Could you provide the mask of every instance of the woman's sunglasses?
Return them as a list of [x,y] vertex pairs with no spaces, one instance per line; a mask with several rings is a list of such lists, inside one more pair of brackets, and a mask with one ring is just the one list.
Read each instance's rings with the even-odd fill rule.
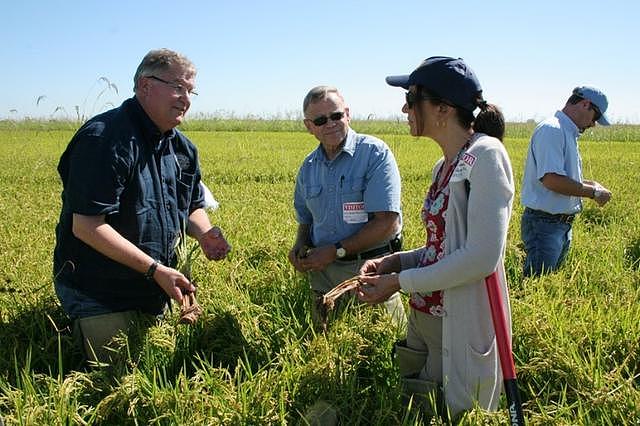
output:
[[420,95],[414,92],[407,91],[405,94],[405,99],[408,109],[412,109],[415,103],[422,100],[440,100],[440,98],[432,96],[420,94]]

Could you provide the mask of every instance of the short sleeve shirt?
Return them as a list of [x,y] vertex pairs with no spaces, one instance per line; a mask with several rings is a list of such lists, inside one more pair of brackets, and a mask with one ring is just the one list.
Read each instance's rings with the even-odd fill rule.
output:
[[321,145],[306,157],[299,171],[296,182],[294,197],[294,205],[298,223],[311,225],[311,233],[312,243],[316,246],[328,245],[349,237],[357,232],[372,218],[374,213],[386,211],[401,213],[401,187],[399,171],[393,154],[384,142],[374,137],[356,133],[350,128],[341,151],[331,162],[326,156]]
[[569,117],[561,111],[557,111],[555,116],[540,123],[535,130],[531,138],[525,168],[522,188],[521,201],[523,206],[553,214],[575,214],[582,210],[581,197],[563,195],[545,188],[541,181],[542,177],[548,173],[552,173],[568,177],[582,183],[582,164],[578,144],[579,131],[577,127]]
[[197,150],[185,136],[174,129],[162,135],[134,97],[125,101],[121,106],[93,118],[80,128],[61,157],[58,167],[63,186],[61,215],[56,230],[56,247],[54,253],[54,271],[57,283],[72,287],[112,311],[135,309],[153,313],[166,302],[166,295],[156,283],[146,280],[142,274],[108,258],[76,238],[72,231],[72,214],[94,216],[105,215],[105,221],[124,237],[150,256],[167,265],[175,265],[175,244],[191,213],[204,205],[204,197],[199,184],[200,178]]

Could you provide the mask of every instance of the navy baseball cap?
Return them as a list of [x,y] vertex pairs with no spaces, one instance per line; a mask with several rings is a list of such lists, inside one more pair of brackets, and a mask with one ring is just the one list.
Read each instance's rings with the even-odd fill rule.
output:
[[434,56],[423,61],[410,75],[386,76],[386,81],[390,86],[401,87],[408,90],[411,85],[418,85],[423,87],[456,106],[473,112],[482,98],[482,88],[473,70],[460,58],[455,58],[440,56]]
[[606,95],[595,87],[587,86],[576,87],[573,91],[573,94],[588,100],[597,107],[602,116],[596,122],[601,125],[607,126],[611,124],[608,118],[605,114],[608,107],[608,101]]

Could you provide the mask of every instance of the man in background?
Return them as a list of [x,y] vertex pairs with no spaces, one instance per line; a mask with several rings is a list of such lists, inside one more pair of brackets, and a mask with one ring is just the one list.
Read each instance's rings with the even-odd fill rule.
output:
[[578,136],[597,123],[607,126],[611,124],[605,115],[608,105],[607,97],[599,90],[593,87],[583,86],[574,89],[563,109],[537,126],[531,138],[526,162],[521,195],[521,201],[525,208],[521,221],[521,233],[525,248],[526,256],[524,267],[524,276],[534,276],[555,270],[561,266],[570,248],[572,224],[576,214],[582,210],[582,198],[591,198],[601,207],[611,199],[611,192],[596,181],[583,179],[581,159],[578,144]]
[[[295,188],[294,205],[299,226],[295,243],[289,254],[289,260],[298,271],[310,273],[310,285],[317,300],[341,282],[358,274],[360,266],[368,259],[388,254],[401,249],[401,208],[400,203],[401,189],[400,176],[394,156],[386,144],[379,139],[354,132],[349,126],[350,112],[342,96],[335,87],[319,86],[310,90],[303,101],[304,124],[320,143],[304,160],[298,174]],[[387,303],[387,308],[397,324],[405,324],[405,314],[401,298],[396,294]],[[317,303],[312,303],[312,314],[315,325],[320,326],[321,314]]]
[[54,253],[55,289],[63,308],[74,323],[74,332],[80,335],[88,361],[111,362],[113,357],[112,338],[121,332],[127,333],[135,326],[149,327],[155,318],[162,315],[171,299],[181,302],[184,295],[195,290],[187,278],[175,268],[177,261],[175,249],[178,239],[190,235],[197,240],[208,259],[223,260],[230,248],[218,227],[213,228],[203,208],[205,204],[196,147],[176,127],[183,121],[195,92],[195,67],[185,56],[167,49],[152,50],[144,57],[134,76],[134,96],[116,108],[94,117],[82,126],[74,136],[60,159],[58,169],[63,185],[61,214],[56,230],[56,245]]

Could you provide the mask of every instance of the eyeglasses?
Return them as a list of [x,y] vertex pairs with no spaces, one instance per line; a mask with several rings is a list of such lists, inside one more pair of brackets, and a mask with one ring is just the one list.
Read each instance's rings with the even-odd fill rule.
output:
[[319,127],[325,125],[328,121],[329,119],[333,121],[338,121],[342,119],[345,114],[344,110],[339,112],[334,112],[330,114],[328,115],[330,116],[319,116],[313,119],[309,119],[314,125]]
[[186,87],[179,83],[172,82],[165,80],[153,75],[151,75],[146,77],[158,81],[165,84],[173,89],[176,93],[180,94],[184,93],[188,96],[196,96],[199,94],[195,90],[191,89],[187,89]]
[[412,109],[415,103],[420,100],[434,100],[438,99],[438,98],[431,96],[420,94],[420,95],[414,92],[407,91],[405,94],[405,99],[408,109]]
[[602,114],[600,110],[593,102],[589,101],[590,103],[590,109],[592,109],[595,113],[594,117],[594,121],[598,121],[602,116]]

